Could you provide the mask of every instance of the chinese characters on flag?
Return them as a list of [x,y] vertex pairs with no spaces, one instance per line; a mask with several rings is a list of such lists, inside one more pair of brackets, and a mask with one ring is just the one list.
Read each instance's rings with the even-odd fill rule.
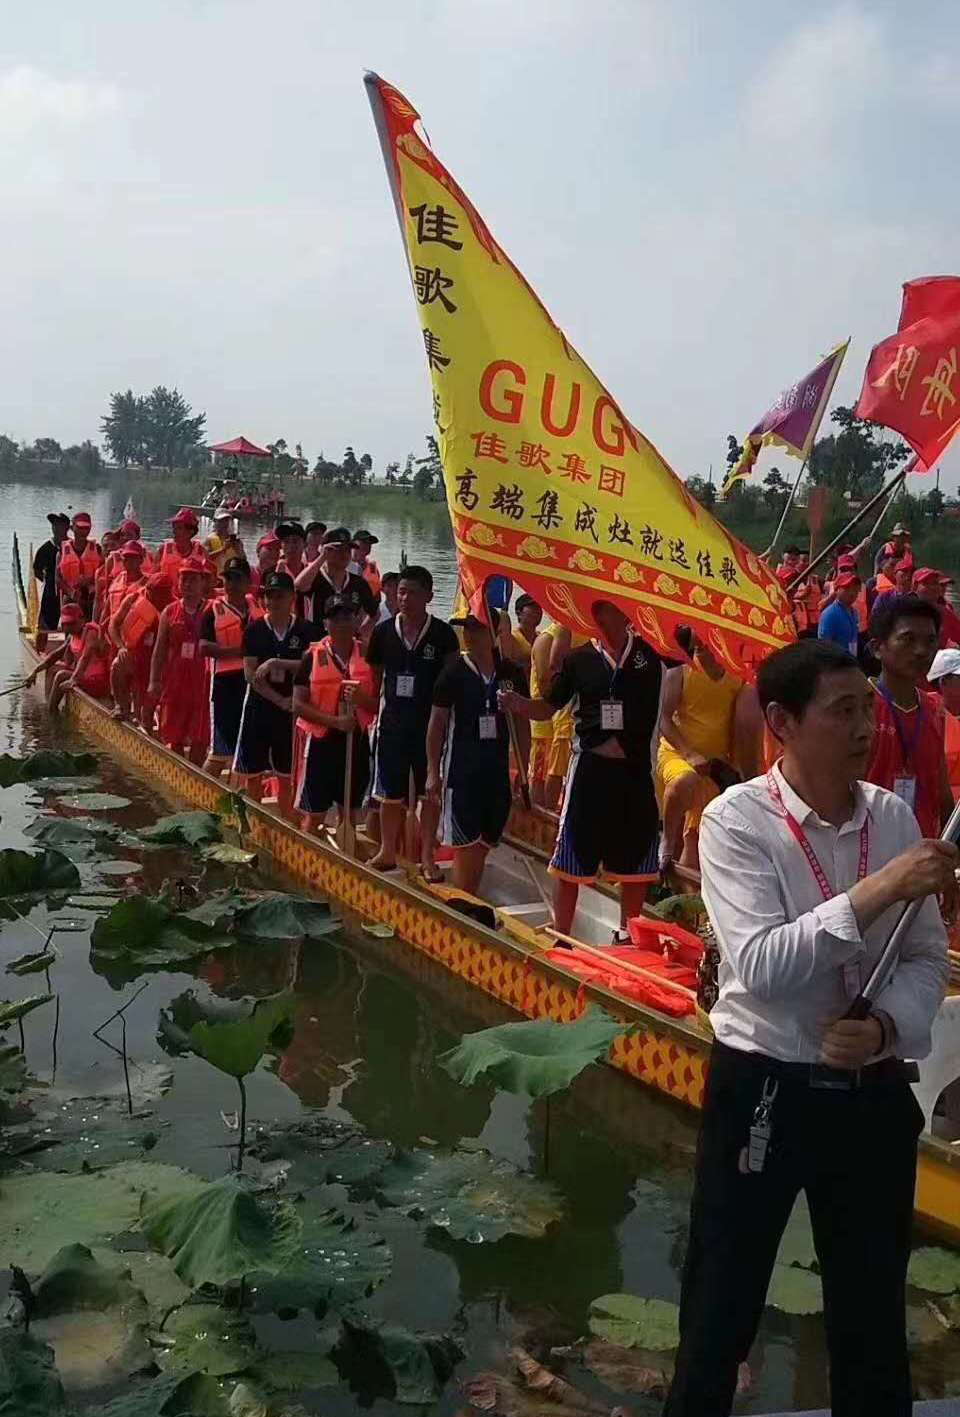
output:
[[900,433],[918,454],[918,471],[928,471],[935,465],[960,427],[960,379],[958,375],[958,352],[960,348],[960,277],[928,277],[905,283],[898,332],[873,347],[856,411],[858,417],[875,421]]
[[404,241],[434,395],[434,412],[463,586],[471,598],[491,575],[506,574],[537,599],[551,617],[579,633],[597,633],[591,607],[600,599],[616,602],[647,641],[664,654],[676,654],[674,628],[691,623],[731,671],[747,676],[768,653],[795,638],[788,605],[779,584],[762,563],[691,497],[651,443],[624,416],[615,401],[568,342],[448,171],[441,165],[417,128],[418,115],[403,95],[373,74],[366,81]]

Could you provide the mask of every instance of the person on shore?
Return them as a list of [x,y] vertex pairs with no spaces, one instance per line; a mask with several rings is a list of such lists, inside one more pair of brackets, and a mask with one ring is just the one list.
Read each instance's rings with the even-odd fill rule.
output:
[[263,579],[277,568],[281,551],[281,542],[276,533],[271,531],[264,534],[257,542],[257,564],[252,570],[250,592],[259,599],[261,595]]
[[72,520],[72,537],[65,538],[60,544],[57,579],[61,600],[73,600],[81,605],[85,622],[92,618],[97,574],[103,563],[103,554],[99,545],[90,539],[91,519],[87,512],[78,512]]
[[954,579],[933,568],[926,567],[916,570],[913,575],[912,586],[915,593],[922,599],[936,606],[940,614],[939,648],[947,648],[952,645],[960,647],[960,617],[948,603],[945,598],[946,587],[951,584]]
[[367,529],[358,529],[354,534],[351,545],[352,559],[349,568],[352,573],[362,576],[367,582],[375,598],[379,598],[381,591],[382,575],[380,567],[371,554],[372,548],[380,540]]
[[172,538],[165,541],[160,550],[157,562],[157,569],[169,579],[172,585],[177,586],[180,567],[186,559],[201,560],[205,557],[204,549],[197,537],[199,524],[195,513],[189,507],[182,507],[171,520]]
[[251,618],[257,619],[262,613],[250,592],[250,567],[243,558],[233,558],[225,563],[223,570],[223,593],[207,603],[200,623],[200,654],[208,662],[210,673],[210,715],[208,750],[204,770],[218,777],[231,766],[235,756],[247,683],[244,671],[244,636]]
[[937,837],[953,806],[944,753],[945,730],[943,708],[937,696],[924,689],[937,649],[939,629],[939,608],[913,595],[894,598],[872,613],[869,626],[870,648],[881,665],[879,675],[870,681],[875,700],[875,717],[872,750],[865,777],[867,781],[891,791],[908,805],[915,814],[924,837]]
[[862,589],[862,584],[858,576],[849,572],[842,572],[833,583],[833,601],[821,615],[818,626],[817,638],[836,643],[856,658],[858,650],[859,632],[859,620],[854,607]]
[[46,515],[51,528],[51,537],[36,550],[33,563],[33,575],[42,586],[37,629],[49,632],[57,630],[60,619],[60,595],[57,573],[60,550],[67,536],[70,525],[70,517],[65,513],[52,512]]
[[[498,695],[507,689],[526,696],[530,690],[523,667],[494,653],[491,629],[470,612],[449,624],[463,627],[464,651],[441,672],[435,685],[427,735],[427,762],[426,797],[441,814],[442,844],[453,849],[453,886],[476,896],[478,892],[488,853],[500,842],[512,805],[510,732]],[[529,724],[524,718],[517,722],[519,754],[525,771],[529,755]],[[491,610],[494,633],[499,629],[500,613]]]
[[200,627],[206,601],[204,591],[205,563],[199,558],[181,561],[178,572],[178,596],[164,609],[159,618],[148,692],[148,707],[156,705],[159,712],[158,736],[166,746],[200,764],[205,757],[209,738],[206,665],[200,653]]
[[[680,1346],[664,1417],[724,1417],[731,1411],[738,1369],[755,1339],[780,1241],[799,1191],[806,1193],[825,1293],[832,1407],[835,1417],[909,1417],[912,1408],[904,1291],[911,1241],[918,1138],[923,1122],[903,1060],[926,1057],[947,978],[946,934],[935,896],[953,888],[958,848],[939,841],[920,841],[917,822],[904,801],[863,779],[871,753],[874,692],[852,657],[831,641],[801,641],[772,654],[757,670],[758,698],[767,723],[782,747],[782,756],[767,774],[730,789],[704,811],[700,843],[703,895],[720,951],[719,999],[710,1013],[715,1037],[705,1094],[680,1307]],[[845,1017],[887,941],[903,903],[923,900],[892,971],[863,1022]]]
[[103,643],[98,625],[94,621],[84,622],[82,608],[76,602],[68,602],[63,605],[61,613],[61,626],[64,637],[63,644],[46,657],[25,679],[26,686],[33,686],[40,674],[53,669],[47,687],[47,709],[54,714],[71,688],[76,688],[97,699],[107,698],[109,691],[109,675]]
[[[374,672],[380,705],[373,772],[373,794],[380,807],[380,849],[371,864],[382,871],[394,869],[406,812],[420,802],[421,867],[427,881],[443,879],[433,860],[439,813],[438,803],[425,797],[427,770],[426,738],[436,682],[442,670],[459,656],[459,643],[451,625],[429,614],[428,607],[433,598],[433,577],[425,567],[408,564],[400,574],[397,616],[374,627],[367,648],[367,660]],[[366,582],[356,578],[370,596]]]
[[173,585],[164,573],[154,572],[141,587],[136,587],[126,596],[109,622],[108,635],[116,651],[111,668],[111,691],[115,703],[114,717],[127,722],[133,715],[146,731],[153,732],[154,705],[150,699],[149,690],[152,661],[160,615],[172,601]]
[[[347,597],[352,601],[358,614],[366,620],[375,620],[378,602],[365,578],[349,569],[351,554],[351,535],[346,527],[335,527],[324,533],[322,557],[304,567],[295,580],[298,595],[312,597],[312,620],[319,638],[325,633],[323,608],[332,597]],[[361,622],[360,631],[362,637],[365,625]]]
[[[332,596],[323,608],[327,634],[310,645],[294,679],[293,700],[297,737],[294,805],[302,815],[303,830],[317,830],[333,804],[356,820],[361,812],[370,779],[370,747],[368,731],[379,706],[374,678],[357,635],[358,616],[351,596]],[[351,752],[350,803],[345,804],[347,744]]]
[[559,831],[549,869],[554,878],[554,925],[560,933],[570,933],[581,885],[593,883],[601,875],[620,886],[622,926],[643,907],[649,885],[658,879],[659,817],[653,780],[651,746],[659,721],[663,676],[672,663],[664,660],[633,631],[625,615],[612,603],[598,600],[592,609],[601,637],[569,652],[542,700],[530,699],[506,690],[501,696],[501,707],[529,719],[548,718],[571,702],[575,705],[577,747],[566,777]]
[[954,801],[960,800],[960,648],[947,648],[938,650],[927,676],[929,684],[939,696],[944,712],[944,747],[948,780]]
[[246,687],[233,767],[241,788],[258,801],[262,800],[265,774],[270,772],[277,777],[279,811],[289,819],[292,815],[291,777],[293,749],[292,691],[294,675],[316,634],[313,626],[295,613],[295,586],[290,574],[279,569],[270,573],[263,581],[265,616],[249,620],[244,635],[243,650]]

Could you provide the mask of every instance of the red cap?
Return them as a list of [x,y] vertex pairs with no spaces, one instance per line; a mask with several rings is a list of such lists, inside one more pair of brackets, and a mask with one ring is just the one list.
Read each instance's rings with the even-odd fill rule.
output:
[[145,584],[146,590],[152,592],[159,592],[165,590],[172,593],[173,587],[169,576],[165,573],[161,572],[157,572],[148,577]]
[[80,604],[69,602],[62,605],[60,618],[62,623],[82,621],[84,617]]
[[74,515],[73,520],[73,525],[84,527],[89,530],[93,524],[90,515],[85,512],[80,512]]
[[258,551],[266,547],[279,546],[282,544],[279,537],[272,531],[264,534],[259,540],[256,547]]
[[189,557],[182,561],[178,569],[178,576],[181,577],[187,574],[196,574],[203,575],[207,573],[207,565],[198,557]]
[[138,540],[129,540],[120,550],[121,557],[145,557],[147,553],[146,549],[142,543]]
[[124,520],[119,529],[119,533],[125,540],[138,539],[141,534],[141,526],[134,520]]
[[844,573],[837,578],[834,584],[834,589],[845,589],[855,585],[858,586],[861,584],[859,576],[851,573]]
[[854,557],[848,556],[840,556],[837,561],[837,567],[838,571],[855,571],[856,567],[856,562]]
[[915,571],[913,577],[913,583],[914,587],[932,582],[943,583],[950,583],[951,578],[945,576],[939,571],[934,568],[928,567],[922,567]]
[[178,512],[171,520],[171,525],[179,525],[190,526],[196,529],[199,523],[195,513],[187,507],[182,507]]

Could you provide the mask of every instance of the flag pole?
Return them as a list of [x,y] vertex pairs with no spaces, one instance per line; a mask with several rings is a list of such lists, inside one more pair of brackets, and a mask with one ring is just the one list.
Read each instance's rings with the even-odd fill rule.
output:
[[804,569],[798,576],[785,587],[785,592],[788,597],[801,581],[807,578],[812,571],[826,559],[854,528],[867,515],[899,488],[908,474],[913,471],[918,460],[915,456],[872,498],[865,504],[834,538]]
[[804,459],[791,489],[785,502],[780,519],[770,544],[761,555],[761,559],[768,559],[776,547],[783,530],[786,520],[796,498],[802,478],[807,467],[807,459]]
[[871,541],[877,533],[881,524],[901,489],[903,484],[901,483],[898,487],[894,488],[884,505],[880,513],[869,534]]

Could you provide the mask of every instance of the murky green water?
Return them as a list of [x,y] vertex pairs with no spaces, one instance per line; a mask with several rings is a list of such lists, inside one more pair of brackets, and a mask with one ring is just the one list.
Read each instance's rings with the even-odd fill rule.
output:
[[[92,1149],[105,1134],[99,1104],[58,1100],[101,1093],[122,1081],[119,1060],[92,1032],[147,981],[126,1015],[134,1081],[158,1061],[173,1070],[173,1087],[155,1106],[152,1160],[176,1162],[212,1179],[230,1168],[232,1138],[220,1116],[236,1109],[236,1085],[194,1057],[171,1058],[156,1041],[159,1013],[190,988],[228,998],[261,997],[292,986],[296,995],[296,1037],[275,1066],[260,1068],[249,1081],[250,1112],[255,1125],[319,1115],[362,1127],[369,1138],[445,1151],[466,1138],[552,1182],[562,1194],[565,1214],[541,1239],[460,1240],[334,1185],[331,1200],[384,1237],[394,1256],[390,1276],[364,1303],[368,1312],[419,1330],[453,1334],[465,1353],[433,1410],[449,1414],[465,1408],[459,1384],[480,1371],[510,1372],[508,1349],[517,1342],[575,1382],[603,1411],[626,1401],[634,1413],[658,1410],[656,1398],[618,1394],[587,1371],[577,1357],[550,1356],[585,1335],[590,1299],[619,1291],[677,1300],[696,1133],[695,1117],[610,1070],[593,1067],[551,1103],[548,1155],[545,1107],[482,1085],[463,1090],[437,1065],[436,1058],[469,1031],[510,1019],[508,1012],[396,941],[373,940],[351,927],[311,944],[242,946],[206,957],[187,973],[148,973],[135,981],[96,971],[91,965],[88,933],[62,934],[51,983],[59,998],[59,1027],[52,1007],[25,1020],[27,1061],[74,1127],[88,1128]],[[768,1308],[752,1361],[755,1389],[739,1404],[745,1412],[821,1406],[827,1397],[820,1319],[785,1316]],[[198,877],[195,853],[122,849],[110,852],[117,864],[81,864],[84,889],[154,891],[170,876]],[[36,696],[16,694],[0,699],[0,749],[16,753],[38,746],[84,747],[47,720]],[[9,508],[0,528],[0,554],[6,556],[14,524],[24,543],[43,539],[47,507],[81,499],[67,489],[5,488]],[[133,829],[174,808],[100,754],[97,790],[128,798],[130,805],[104,814],[110,822]],[[22,831],[40,812],[70,813],[56,792],[18,785],[0,792],[0,846],[33,847]],[[309,1412],[350,1415],[370,1406],[380,1414],[411,1409],[343,1383],[300,1398]],[[952,1338],[925,1347],[920,1378],[925,1394],[938,1395],[960,1371]],[[269,1319],[257,1324],[261,1341],[290,1349],[317,1341],[315,1325]],[[19,663],[11,596],[5,595],[0,634],[0,679],[11,683]],[[443,548],[408,542],[409,528],[384,529],[384,565],[402,542],[446,576],[451,560],[437,564]],[[0,930],[0,965],[39,944],[28,923],[13,922]],[[13,999],[34,991],[32,980],[8,978],[4,992]],[[97,525],[107,519],[107,505],[85,497]],[[38,906],[30,920],[42,928],[45,912]],[[161,529],[143,516],[148,538]],[[43,1153],[25,1163],[44,1168]]]

